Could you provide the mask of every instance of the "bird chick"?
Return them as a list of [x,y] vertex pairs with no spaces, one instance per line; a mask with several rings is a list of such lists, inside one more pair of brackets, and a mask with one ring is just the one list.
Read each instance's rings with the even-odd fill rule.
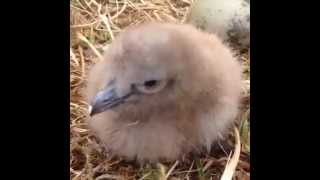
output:
[[119,34],[104,54],[103,60],[94,65],[90,73],[86,90],[87,99],[91,106],[91,118],[88,122],[91,128],[110,153],[132,160],[155,162],[163,160],[170,161],[178,159],[186,153],[199,152],[204,148],[209,150],[213,142],[231,125],[237,114],[240,97],[240,90],[241,74],[240,67],[230,51],[217,36],[202,32],[190,25],[185,25],[158,23],[148,23],[126,29],[123,33]]

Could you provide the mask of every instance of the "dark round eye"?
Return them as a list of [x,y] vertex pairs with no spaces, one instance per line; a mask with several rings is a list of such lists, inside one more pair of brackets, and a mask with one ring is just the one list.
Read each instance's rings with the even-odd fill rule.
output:
[[137,86],[136,86],[139,91],[146,94],[149,94],[158,92],[163,89],[166,85],[166,81],[164,80],[150,80],[143,82],[143,84],[141,84]]
[[148,80],[150,81],[146,81],[144,82],[144,86],[146,86],[148,88],[150,88],[157,85],[158,83],[158,81],[156,80]]

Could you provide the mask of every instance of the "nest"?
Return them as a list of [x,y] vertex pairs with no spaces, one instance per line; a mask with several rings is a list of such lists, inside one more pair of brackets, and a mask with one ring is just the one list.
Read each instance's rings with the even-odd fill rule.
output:
[[[218,145],[214,153],[204,154],[198,157],[189,158],[187,156],[183,162],[176,162],[164,164],[160,164],[155,167],[148,165],[141,167],[135,164],[125,162],[120,159],[109,157],[99,145],[98,141],[92,135],[85,122],[88,117],[88,106],[83,97],[81,91],[85,88],[87,73],[91,66],[99,60],[104,49],[113,39],[120,32],[126,27],[148,21],[154,21],[178,23],[184,23],[187,17],[187,13],[194,0],[71,0],[70,5],[70,36],[71,40],[70,51],[70,85],[71,91],[70,114],[70,179],[74,180],[77,179],[142,179],[220,179],[227,163],[230,152],[234,148],[233,133],[230,133],[230,137]],[[239,161],[233,175],[234,179],[249,179],[250,175],[250,166],[249,162],[250,156],[250,147],[249,112],[250,86],[249,71],[250,61],[247,53],[244,53],[239,57],[244,69],[243,76],[244,80],[244,105],[239,116],[239,125],[241,144],[241,152]]]

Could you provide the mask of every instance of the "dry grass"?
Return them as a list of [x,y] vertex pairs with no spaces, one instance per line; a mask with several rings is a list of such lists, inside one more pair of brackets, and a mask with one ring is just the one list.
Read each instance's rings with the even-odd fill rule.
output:
[[[71,0],[70,13],[71,22],[70,27],[71,31],[70,62],[71,75],[70,130],[71,143],[70,144],[70,179],[101,179],[184,179],[219,179],[225,168],[230,153],[234,148],[235,141],[232,131],[230,131],[230,136],[223,141],[217,144],[212,153],[204,154],[199,157],[186,158],[181,162],[177,161],[169,164],[160,164],[154,167],[148,165],[141,167],[131,163],[127,163],[119,159],[112,158],[105,154],[98,144],[96,139],[92,136],[85,122],[85,118],[88,118],[87,111],[87,105],[84,101],[80,91],[85,87],[86,81],[86,75],[91,65],[98,61],[104,49],[118,33],[122,31],[125,27],[147,21],[157,21],[181,23],[185,22],[187,11],[194,0]],[[249,70],[250,62],[247,53],[242,53],[239,59],[243,65],[244,73],[243,106],[239,118],[238,125],[242,144],[240,158],[234,173],[234,179],[249,179],[250,175],[250,166],[249,162],[250,158],[250,144],[249,113],[250,87]]]

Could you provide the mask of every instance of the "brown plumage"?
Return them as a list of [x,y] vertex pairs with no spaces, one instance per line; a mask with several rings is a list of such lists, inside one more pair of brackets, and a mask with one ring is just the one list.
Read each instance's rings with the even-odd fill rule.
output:
[[149,23],[127,29],[116,38],[105,53],[104,59],[95,65],[90,73],[87,90],[87,98],[92,107],[91,117],[89,124],[93,131],[108,150],[115,154],[130,159],[136,159],[142,161],[176,160],[186,153],[199,151],[203,147],[209,149],[213,142],[223,133],[236,117],[240,96],[240,88],[241,76],[240,67],[230,51],[215,35],[211,35],[201,32],[189,25],[184,25]]

